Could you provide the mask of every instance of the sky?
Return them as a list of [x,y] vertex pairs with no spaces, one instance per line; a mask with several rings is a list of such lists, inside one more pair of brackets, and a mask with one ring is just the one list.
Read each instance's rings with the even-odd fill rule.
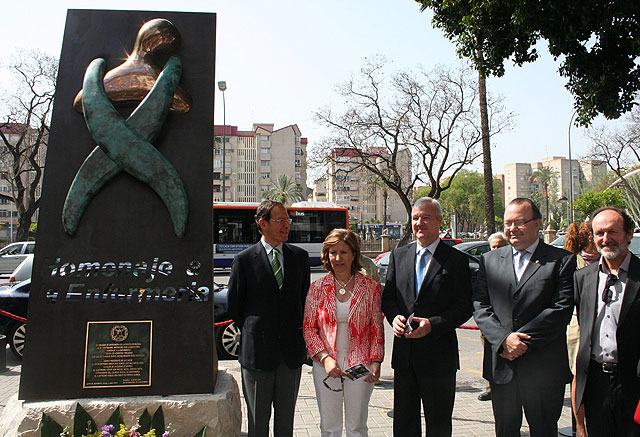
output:
[[[430,13],[419,11],[419,5],[412,0],[228,0],[138,1],[56,0],[34,0],[27,2],[7,2],[3,7],[3,49],[0,60],[5,65],[15,48],[38,49],[56,56],[60,55],[67,9],[173,10],[217,13],[216,48],[216,81],[226,80],[226,123],[249,131],[254,123],[274,123],[276,129],[296,123],[311,146],[328,132],[314,121],[313,113],[325,105],[339,105],[341,99],[335,92],[336,85],[357,74],[365,58],[381,55],[396,69],[414,69],[421,67],[430,70],[438,65],[452,66],[460,62],[453,45],[440,30],[432,29]],[[487,85],[489,93],[504,95],[506,108],[517,115],[510,131],[492,138],[492,161],[494,174],[500,174],[507,163],[538,161],[547,156],[567,156],[569,123],[573,113],[573,98],[564,86],[567,81],[557,73],[558,65],[541,45],[542,58],[523,67],[513,67],[508,61],[505,75],[500,78],[488,78]],[[587,154],[589,143],[585,130],[574,126],[571,130],[571,146],[573,159]],[[223,124],[222,93],[216,91],[215,124]],[[0,89],[7,77],[0,74]],[[599,119],[595,124],[613,124]],[[483,171],[479,162],[474,170]]]

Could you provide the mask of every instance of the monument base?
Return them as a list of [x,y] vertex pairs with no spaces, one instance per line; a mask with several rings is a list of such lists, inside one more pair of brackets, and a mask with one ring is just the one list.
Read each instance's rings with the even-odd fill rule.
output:
[[220,370],[217,375],[215,393],[211,394],[179,395],[172,395],[164,397],[152,396],[109,398],[94,398],[37,402],[27,402],[18,400],[16,395],[10,399],[0,418],[0,436],[39,437],[42,413],[46,413],[62,426],[72,427],[76,403],[79,402],[99,427],[103,426],[115,409],[120,407],[126,426],[131,428],[146,408],[151,416],[161,405],[165,420],[165,427],[177,436],[187,435],[198,432],[203,426],[207,425],[207,435],[220,436],[240,436],[242,418],[240,396],[238,385],[234,378],[226,370]]

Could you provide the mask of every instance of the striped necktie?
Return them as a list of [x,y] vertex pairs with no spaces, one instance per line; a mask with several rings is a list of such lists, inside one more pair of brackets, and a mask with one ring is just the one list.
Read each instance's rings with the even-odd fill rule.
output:
[[277,284],[279,289],[282,289],[283,283],[283,274],[282,267],[278,258],[279,252],[277,248],[272,248],[272,259],[271,264]]
[[516,269],[516,277],[518,282],[519,282],[524,272],[525,268],[525,260],[526,262],[525,256],[528,252],[525,250],[517,250],[516,253],[517,258]]

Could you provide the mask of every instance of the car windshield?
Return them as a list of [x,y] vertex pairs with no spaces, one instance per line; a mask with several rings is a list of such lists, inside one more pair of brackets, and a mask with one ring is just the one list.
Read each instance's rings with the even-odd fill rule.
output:
[[11,255],[20,254],[21,248],[22,248],[22,244],[14,244],[9,246],[8,246],[1,250],[0,252],[0,256],[5,255]]
[[554,246],[564,247],[564,246],[566,239],[566,235],[562,235],[554,240],[550,244]]
[[634,236],[631,241],[629,245],[629,249],[634,255],[639,256],[640,256],[640,234],[634,234]]

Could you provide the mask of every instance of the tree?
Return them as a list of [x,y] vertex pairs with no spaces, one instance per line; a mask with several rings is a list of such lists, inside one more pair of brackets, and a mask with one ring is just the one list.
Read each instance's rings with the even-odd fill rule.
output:
[[590,216],[592,212],[601,207],[606,206],[615,206],[625,209],[626,205],[623,194],[618,188],[610,188],[602,192],[594,191],[589,191],[582,194],[574,201],[574,209],[579,212],[585,217]]
[[[314,153],[314,160],[333,163],[335,168],[345,171],[341,161],[348,159],[352,166],[349,171],[368,170],[399,196],[410,218],[412,190],[419,182],[429,187],[429,196],[435,198],[448,188],[460,170],[472,163],[480,156],[479,146],[483,137],[478,121],[477,101],[478,97],[477,84],[467,69],[462,67],[452,70],[441,68],[417,74],[401,70],[385,81],[384,61],[376,60],[366,62],[357,78],[349,80],[339,88],[339,94],[345,98],[345,109],[337,115],[330,108],[324,108],[316,112],[316,119],[331,130],[331,135],[320,142]],[[511,116],[503,111],[500,99],[488,102],[494,118],[492,135],[506,127]],[[402,174],[397,165],[401,155],[408,150],[413,160],[412,175]],[[409,240],[411,230],[407,225],[401,244]]]
[[10,88],[4,91],[4,98],[0,104],[1,118],[7,121],[0,121],[0,177],[7,181],[11,189],[11,193],[0,193],[0,198],[7,199],[15,204],[18,216],[17,240],[24,240],[28,239],[31,222],[40,202],[40,183],[42,178],[44,157],[48,140],[50,120],[58,66],[58,60],[40,51],[17,51],[8,68],[12,82]]
[[640,53],[640,24],[639,9],[633,1],[585,0],[578,2],[559,2],[551,0],[479,0],[451,0],[445,1],[415,0],[424,7],[428,7],[434,11],[433,24],[444,31],[446,36],[456,43],[460,55],[470,60],[479,71],[486,75],[502,76],[505,72],[504,63],[508,58],[519,66],[537,59],[539,55],[535,46],[540,39],[546,39],[550,53],[556,59],[561,59],[560,75],[568,79],[567,88],[574,95],[575,106],[578,111],[577,123],[587,126],[599,112],[611,120],[632,109],[636,93],[640,90],[640,67],[636,61]]
[[272,184],[272,188],[271,188],[263,194],[263,198],[277,201],[285,205],[303,200],[302,187],[298,184],[290,177],[282,173]]
[[[545,201],[546,225],[550,223],[549,219],[550,213],[550,198],[552,195],[551,186],[557,179],[557,173],[549,167],[544,167],[532,173],[531,178],[531,182],[537,182],[539,190],[542,187],[542,196]],[[557,184],[555,189],[553,192],[554,198],[557,193]]]
[[[487,102],[486,75],[485,71],[478,68],[478,82],[479,104],[481,125],[482,137],[482,142],[484,197],[485,216],[487,217],[487,232],[491,234],[495,232],[495,214],[493,194],[493,178],[489,128],[489,122]],[[421,12],[429,8],[438,9],[433,0],[416,0],[421,6]],[[478,34],[471,25],[468,30],[474,37]],[[482,58],[483,54],[481,50],[477,50],[477,58]],[[434,25],[436,23],[437,14],[434,18]]]
[[588,129],[591,146],[588,157],[605,162],[618,179],[626,194],[637,201],[640,201],[640,191],[635,183],[626,177],[629,172],[640,165],[640,110],[637,106],[626,118],[627,124],[624,128],[612,130],[602,127]]
[[[444,223],[446,227],[451,227],[451,212],[455,213],[457,221],[457,231],[477,231],[486,226],[489,233],[486,216],[484,189],[484,178],[483,174],[466,170],[462,170],[452,183],[449,189],[442,193],[440,200],[443,210]],[[504,209],[499,182],[493,178],[492,182],[494,198],[494,210],[500,215],[504,214]],[[493,218],[495,223],[495,215]]]

